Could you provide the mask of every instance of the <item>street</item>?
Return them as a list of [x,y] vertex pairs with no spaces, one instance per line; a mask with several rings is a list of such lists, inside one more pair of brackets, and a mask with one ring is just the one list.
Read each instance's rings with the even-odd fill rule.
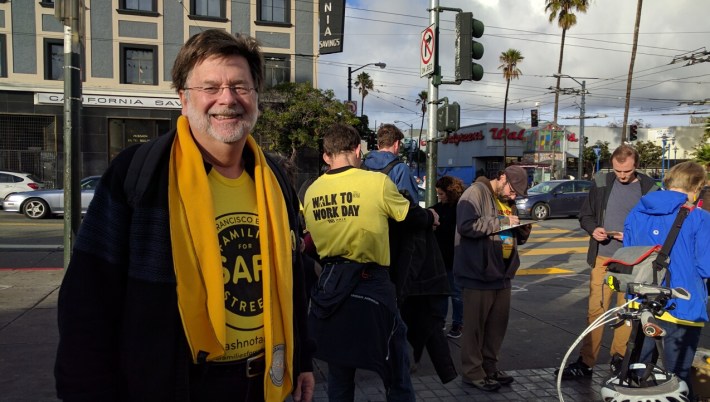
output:
[[[0,400],[55,401],[52,368],[57,340],[56,317],[57,290],[62,278],[62,219],[30,220],[21,215],[0,212]],[[588,270],[586,263],[586,248],[588,237],[580,230],[576,218],[543,220],[535,224],[529,242],[521,247],[522,266],[513,284],[513,296],[509,326],[500,357],[500,369],[520,373],[529,370],[533,373],[544,369],[543,378],[552,384],[551,371],[559,365],[568,348],[586,325]],[[426,354],[413,377],[422,381],[437,377]],[[460,339],[451,339],[449,343],[454,362],[460,370]],[[380,385],[379,379],[371,373],[358,371],[358,383]],[[606,368],[610,338],[607,333],[600,355],[600,367]],[[316,370],[320,372],[318,390],[323,391],[325,364],[317,363]],[[710,338],[706,329],[700,347],[710,346]],[[357,400],[382,400],[382,395],[368,395]],[[550,400],[545,395],[554,396],[548,389],[547,394],[537,394],[536,400]],[[507,396],[508,400],[519,400],[521,393],[517,392]],[[468,395],[476,390],[457,390]],[[570,400],[587,400],[578,395]],[[586,385],[587,392],[592,392],[593,385]],[[451,383],[460,388],[460,379]],[[576,360],[576,351],[571,358]]]

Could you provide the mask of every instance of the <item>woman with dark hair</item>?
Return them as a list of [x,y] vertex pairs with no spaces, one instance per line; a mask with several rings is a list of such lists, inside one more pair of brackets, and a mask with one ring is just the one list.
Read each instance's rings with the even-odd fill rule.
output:
[[[453,274],[454,242],[456,227],[456,209],[457,203],[465,188],[462,180],[452,176],[443,176],[435,183],[438,202],[432,208],[439,214],[440,224],[435,231],[436,238],[445,263],[451,291],[452,317],[452,323],[447,336],[451,338],[459,338],[461,335],[461,330],[463,326],[463,307],[461,297],[461,289],[455,285]],[[442,311],[445,318],[448,313],[448,297],[442,307]]]

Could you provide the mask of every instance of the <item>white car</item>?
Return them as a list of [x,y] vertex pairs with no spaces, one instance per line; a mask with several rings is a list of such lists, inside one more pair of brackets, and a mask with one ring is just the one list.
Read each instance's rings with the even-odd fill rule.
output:
[[[62,215],[64,212],[64,189],[53,189],[28,192],[15,193],[6,197],[3,202],[3,209],[8,212],[16,212],[24,214],[27,218],[34,219],[40,219],[48,217],[52,215]],[[81,215],[85,214],[94,195],[94,191],[102,176],[91,176],[82,179],[80,184],[81,198]]]
[[4,199],[7,195],[18,192],[33,191],[44,187],[44,184],[35,175],[28,173],[22,173],[6,171],[0,171],[0,200]]

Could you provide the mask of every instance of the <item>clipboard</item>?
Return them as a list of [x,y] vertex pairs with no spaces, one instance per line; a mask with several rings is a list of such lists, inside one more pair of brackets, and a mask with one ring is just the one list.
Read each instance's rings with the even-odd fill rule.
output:
[[514,229],[518,227],[523,226],[530,224],[535,224],[539,222],[535,220],[521,220],[519,224],[511,226],[505,225],[498,230],[491,233],[492,234],[494,234],[502,232],[508,230]]

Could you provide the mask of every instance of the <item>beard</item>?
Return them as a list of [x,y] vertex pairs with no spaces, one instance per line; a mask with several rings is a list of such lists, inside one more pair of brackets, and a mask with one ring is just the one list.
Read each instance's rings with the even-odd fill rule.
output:
[[[242,139],[248,135],[256,124],[258,112],[249,113],[241,107],[242,113],[235,108],[229,108],[218,110],[211,109],[206,113],[195,109],[188,102],[187,109],[187,116],[193,133],[205,133],[210,137],[220,142],[227,143],[234,143]],[[213,119],[218,119],[220,118],[236,118],[239,119],[229,124],[219,125],[213,125]]]

